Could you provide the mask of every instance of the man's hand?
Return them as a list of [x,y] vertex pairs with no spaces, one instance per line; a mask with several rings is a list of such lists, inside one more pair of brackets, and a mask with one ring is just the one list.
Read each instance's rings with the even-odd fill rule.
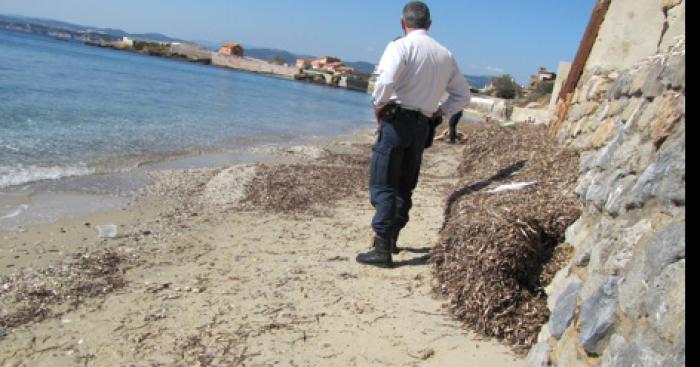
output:
[[377,123],[379,124],[381,121],[380,113],[381,113],[383,107],[374,107],[374,112]]
[[444,113],[439,107],[438,110],[434,112],[431,118],[430,119],[430,124],[433,129],[441,124],[443,119]]

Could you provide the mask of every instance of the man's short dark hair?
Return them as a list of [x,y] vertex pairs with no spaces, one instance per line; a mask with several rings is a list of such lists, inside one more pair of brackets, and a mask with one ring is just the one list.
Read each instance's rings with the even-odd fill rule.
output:
[[409,28],[416,28],[425,29],[429,26],[431,21],[430,16],[430,12],[428,6],[424,3],[420,1],[413,1],[406,4],[403,10],[403,16],[404,24]]

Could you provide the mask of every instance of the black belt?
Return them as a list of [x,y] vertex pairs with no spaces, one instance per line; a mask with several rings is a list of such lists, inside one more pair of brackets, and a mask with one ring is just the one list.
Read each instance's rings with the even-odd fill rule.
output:
[[400,113],[406,116],[412,117],[418,120],[419,121],[427,123],[430,121],[430,118],[423,114],[422,112],[414,110],[411,110],[398,106],[398,113]]

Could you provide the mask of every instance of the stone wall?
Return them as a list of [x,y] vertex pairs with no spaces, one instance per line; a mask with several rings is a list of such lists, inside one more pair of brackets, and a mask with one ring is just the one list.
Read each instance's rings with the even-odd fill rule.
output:
[[170,44],[170,52],[173,54],[180,55],[190,60],[197,61],[210,61],[213,53],[209,50],[204,47],[198,45],[190,44]]
[[[573,95],[565,120],[554,131],[562,143],[581,150],[580,175],[576,191],[582,201],[583,213],[579,220],[567,230],[566,240],[575,250],[572,260],[555,277],[547,289],[551,314],[528,358],[527,366],[685,366],[685,37],[681,33],[668,40],[675,26],[666,21],[654,42],[659,48],[631,63],[629,57],[619,58],[617,64],[609,60],[590,59]],[[684,1],[634,0],[643,9],[653,3],[667,15],[684,12]],[[621,20],[615,15],[603,23],[599,39],[605,40],[615,28],[606,25]],[[630,21],[638,22],[635,32],[656,24],[632,17]],[[592,54],[600,53],[599,46],[617,50],[609,42],[595,44]],[[612,0],[611,10],[629,0]],[[647,35],[656,37],[656,29],[646,29]]]
[[224,55],[217,53],[213,53],[211,63],[214,65],[232,68],[242,70],[273,75],[291,79],[300,71],[296,66],[289,66],[272,64],[265,61],[244,57]]

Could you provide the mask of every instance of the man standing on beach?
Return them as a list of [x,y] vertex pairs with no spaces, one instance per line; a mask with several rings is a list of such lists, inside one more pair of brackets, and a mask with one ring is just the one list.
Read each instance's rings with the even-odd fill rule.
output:
[[[412,193],[418,181],[423,152],[428,135],[430,119],[453,115],[464,108],[470,100],[469,86],[450,51],[433,39],[427,32],[431,25],[430,13],[427,5],[418,0],[405,5],[401,19],[404,37],[389,43],[380,61],[378,69],[379,73],[373,94],[373,103],[379,127],[379,137],[374,147],[371,161],[370,200],[376,211],[371,224],[375,233],[372,250],[358,255],[356,260],[361,263],[385,267],[393,267],[392,254],[400,252],[396,244],[399,232],[407,224],[412,203]],[[449,98],[439,106],[440,100],[446,91]]]

